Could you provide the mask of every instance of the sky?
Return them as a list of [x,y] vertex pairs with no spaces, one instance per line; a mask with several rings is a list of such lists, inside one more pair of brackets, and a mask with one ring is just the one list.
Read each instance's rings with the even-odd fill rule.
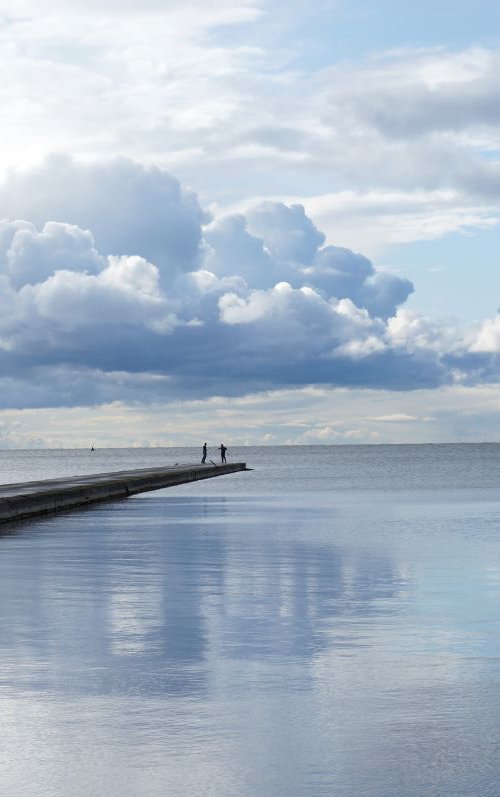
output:
[[321,444],[500,441],[500,81],[500,5],[488,0],[438,0],[409,4],[388,0],[318,0],[312,8],[303,0],[0,0],[0,108],[0,448],[176,445]]

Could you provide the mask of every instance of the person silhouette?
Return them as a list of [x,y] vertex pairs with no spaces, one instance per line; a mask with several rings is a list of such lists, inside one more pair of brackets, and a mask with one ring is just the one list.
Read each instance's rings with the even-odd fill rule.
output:
[[222,442],[219,448],[221,455],[221,464],[224,463],[226,463],[226,454],[227,448]]
[[201,464],[205,464],[207,455],[207,443],[204,443],[202,449],[202,457]]

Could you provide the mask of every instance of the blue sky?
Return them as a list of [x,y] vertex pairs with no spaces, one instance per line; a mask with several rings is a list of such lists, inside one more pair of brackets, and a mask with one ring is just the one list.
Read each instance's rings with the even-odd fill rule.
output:
[[459,49],[474,44],[494,45],[498,40],[498,28],[500,21],[500,10],[494,0],[485,0],[478,2],[471,0],[438,0],[434,2],[402,3],[395,0],[381,0],[375,3],[368,0],[353,2],[342,0],[328,4],[336,16],[332,21],[333,43],[336,49],[345,46],[346,50],[341,50],[342,55],[355,58],[367,51],[372,52],[402,47],[443,46]]
[[497,3],[462,0],[418,3],[318,0],[312,11],[304,0],[98,0],[0,0],[0,46],[2,123],[0,157],[0,444],[6,447],[102,445],[169,445],[224,438],[237,444],[407,442],[500,439],[500,280],[498,264],[500,229],[500,13]]

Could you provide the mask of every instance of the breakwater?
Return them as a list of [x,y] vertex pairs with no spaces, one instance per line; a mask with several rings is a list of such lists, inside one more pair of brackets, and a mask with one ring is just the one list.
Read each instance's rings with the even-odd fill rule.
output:
[[230,463],[219,465],[187,465],[92,474],[51,480],[45,480],[14,484],[0,485],[0,522],[8,522],[87,505],[93,503],[108,500],[125,498],[138,493],[155,490],[246,470],[246,463]]

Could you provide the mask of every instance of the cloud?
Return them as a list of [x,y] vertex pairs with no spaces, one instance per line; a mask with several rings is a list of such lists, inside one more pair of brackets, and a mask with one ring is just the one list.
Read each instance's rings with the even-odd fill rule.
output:
[[[298,84],[287,93],[287,103],[275,97],[273,109],[267,110],[267,124],[248,126],[245,131],[231,127],[233,138],[224,140],[224,156],[233,158],[254,196],[304,204],[309,216],[327,233],[330,242],[367,246],[374,252],[392,243],[434,239],[455,231],[466,231],[498,224],[500,157],[496,74],[500,60],[498,49],[472,48],[457,52],[423,48],[393,51],[355,62],[347,61],[332,65],[313,75],[298,75]],[[250,205],[248,197],[233,202],[240,210]],[[302,196],[295,190],[300,181]]]
[[[181,0],[72,0],[71,7],[63,0],[16,0],[15,9],[12,0],[0,0],[0,12],[9,16],[15,10],[18,16],[45,16],[55,13],[60,13],[73,15],[79,12],[86,14],[115,14],[120,15],[133,13],[142,14],[156,13],[167,16],[177,9],[185,7],[185,2]],[[215,12],[220,7],[235,8],[234,0],[204,0],[203,4],[195,2],[191,3],[192,7],[202,6]],[[241,7],[256,8],[261,4],[256,0],[247,0],[241,3]]]
[[295,262],[304,265],[309,265],[314,258],[319,248],[325,241],[325,236],[317,229],[312,221],[307,217],[303,205],[293,205],[289,207],[281,203],[266,202],[250,209],[247,215],[249,231],[260,238],[264,243],[271,256],[276,260]]
[[[493,377],[494,368],[468,339],[449,324],[434,322],[402,306],[414,287],[408,281],[376,269],[368,258],[345,248],[324,244],[324,237],[299,205],[265,202],[240,214],[210,220],[195,196],[162,169],[145,167],[121,159],[99,164],[86,164],[55,156],[35,171],[12,175],[0,191],[0,212],[21,211],[22,218],[9,217],[0,224],[0,278],[1,282],[0,367],[15,380],[46,370],[48,376],[81,373],[74,390],[60,392],[60,401],[85,402],[96,393],[85,383],[101,373],[99,393],[120,400],[120,385],[112,375],[118,372],[146,376],[137,394],[165,392],[172,396],[224,394],[236,396],[249,391],[313,384],[374,387],[405,390],[451,383],[460,371]],[[57,402],[57,393],[37,390],[23,399],[27,407],[44,397]],[[111,376],[109,390],[104,387],[107,373]]]
[[55,222],[47,222],[39,233],[34,224],[20,221],[1,221],[0,226],[0,267],[4,268],[13,287],[19,288],[26,284],[42,282],[59,269],[96,273],[104,264],[94,247],[94,240],[91,233],[76,226]]
[[330,66],[315,78],[316,93],[314,105],[318,140],[316,148],[317,158],[338,169],[337,180],[345,174],[360,188],[377,180],[379,186],[410,189],[441,190],[445,187],[489,198],[495,190],[497,198],[499,168],[497,127],[499,119],[497,75],[500,55],[496,49],[470,48],[457,53],[441,49],[420,48],[382,53],[357,63],[348,62]]
[[[53,369],[48,380],[46,370],[30,374],[27,380],[0,378],[0,394],[8,393],[7,405],[15,406],[20,395],[36,398],[32,410],[0,410],[0,448],[60,447],[117,446],[174,446],[197,445],[204,439],[219,444],[220,437],[229,442],[232,456],[248,459],[248,452],[238,449],[238,445],[401,443],[402,434],[407,443],[477,442],[499,439],[500,419],[500,386],[496,384],[468,387],[458,385],[402,392],[367,389],[349,389],[324,387],[285,389],[240,396],[201,398],[194,396],[168,401],[164,378],[115,372],[105,375],[99,372],[59,371]],[[87,407],[72,407],[75,397],[82,396],[85,389]],[[64,407],[59,406],[53,395],[64,393]],[[114,399],[121,392],[121,402]],[[491,487],[497,477],[492,474]]]
[[[44,228],[42,235],[37,238],[38,249],[45,239],[47,247],[54,249],[46,239],[50,235],[74,235],[74,244],[82,246],[86,233],[45,225],[51,222],[60,222],[89,230],[98,250],[113,255],[139,254],[159,267],[163,278],[171,279],[176,272],[193,270],[197,266],[201,251],[201,224],[208,219],[194,193],[181,187],[178,181],[164,170],[153,167],[145,167],[125,159],[116,159],[106,163],[84,164],[64,155],[52,155],[38,168],[30,171],[12,173],[0,189],[0,215],[9,219],[26,219],[39,228]],[[25,231],[20,235],[26,246],[29,233]]]
[[393,315],[397,307],[405,302],[414,288],[409,281],[389,273],[377,272],[368,258],[342,247],[324,246],[325,237],[307,216],[303,206],[295,204],[286,207],[285,203],[268,201],[249,208],[245,214],[230,215],[212,225],[205,233],[205,238],[211,249],[206,261],[206,268],[219,275],[227,275],[236,272],[251,286],[270,289],[279,282],[287,282],[297,289],[307,285],[327,297],[350,298],[356,304],[369,310],[372,315],[386,317]]
[[[4,120],[0,169],[37,163],[52,150],[70,151],[88,161],[116,154],[173,168],[182,181],[226,209],[253,196],[304,205],[308,216],[328,235],[329,242],[374,251],[375,244],[434,238],[455,230],[498,223],[499,157],[497,95],[498,48],[475,47],[454,51],[438,48],[408,48],[354,60],[319,62],[305,57],[306,39],[300,36],[298,52],[290,53],[289,29],[284,23],[282,4],[249,1],[200,2],[112,0],[84,2],[0,0],[3,23],[0,27],[0,67],[10,77],[0,88]],[[360,214],[341,199],[348,194],[379,197],[377,219]],[[100,230],[86,219],[51,217],[36,222],[63,220],[92,230],[101,252]],[[335,4],[318,10],[322,27],[335,22]],[[293,21],[299,31],[303,14],[309,24],[311,11],[295,3]],[[326,204],[332,203],[321,216],[314,205]],[[249,217],[248,233],[260,236]],[[155,252],[148,251],[145,258],[156,263]],[[239,26],[228,36],[225,25]],[[448,199],[432,203],[444,191]]]
[[355,93],[352,99],[352,108],[387,137],[404,138],[424,135],[430,132],[449,131],[454,133],[466,129],[495,126],[500,122],[500,91],[497,79],[500,55],[496,52],[477,47],[457,53],[448,53],[442,50],[421,51],[416,53],[390,54],[373,62],[371,76],[364,72],[364,78],[369,83],[362,89],[363,103]]
[[[303,202],[309,214],[327,235],[328,240],[338,240],[348,247],[352,246],[374,254],[386,250],[392,245],[404,244],[420,240],[436,240],[452,233],[469,235],[475,230],[490,229],[499,223],[499,209],[494,201],[480,202],[470,197],[467,193],[456,190],[373,190],[361,191],[347,190],[302,198],[295,195],[272,197],[273,201],[289,204]],[[262,198],[255,198],[239,204],[238,210],[245,213],[247,208],[259,202]]]
[[393,317],[389,319],[387,324],[388,334],[392,344],[411,352],[421,350],[429,352],[433,351],[443,353],[455,351],[460,348],[462,334],[457,326],[447,322],[429,319],[414,311],[404,308],[400,308]]
[[271,287],[281,279],[285,278],[286,272],[277,261],[273,259],[265,247],[265,242],[260,238],[249,234],[246,216],[239,214],[224,217],[207,228],[205,232],[205,240],[209,247],[205,261],[205,266],[207,270],[221,277],[227,277],[236,273],[250,285],[255,284],[264,287]]
[[19,299],[25,310],[25,314],[41,319],[57,330],[68,332],[84,328],[142,325],[147,328],[163,330],[168,329],[170,317],[165,299],[159,292],[159,273],[157,267],[138,256],[123,257],[109,257],[107,266],[99,274],[94,275],[66,270],[58,270],[46,280],[34,285],[25,286],[19,293]]
[[480,326],[475,335],[471,338],[469,350],[474,353],[485,353],[496,354],[500,353],[500,315],[487,320]]
[[394,314],[398,306],[404,303],[413,291],[413,286],[410,281],[389,273],[376,272],[371,262],[365,257],[344,248],[329,246],[317,253],[311,267],[305,270],[305,275],[310,282],[330,295],[351,298],[355,304],[368,310],[372,315],[387,318]]

